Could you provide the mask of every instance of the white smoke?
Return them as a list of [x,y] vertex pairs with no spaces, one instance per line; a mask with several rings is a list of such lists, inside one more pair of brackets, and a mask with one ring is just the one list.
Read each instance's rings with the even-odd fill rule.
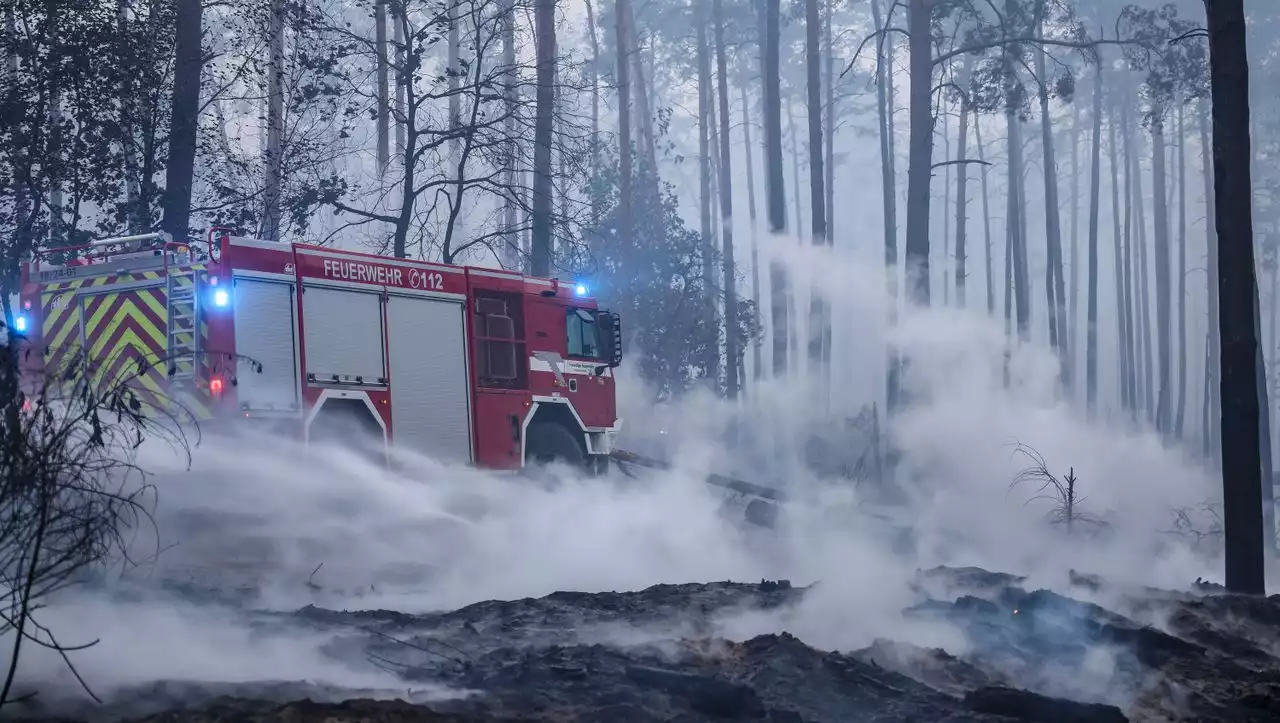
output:
[[[738,616],[725,621],[725,633],[740,636],[785,628],[818,647],[851,649],[885,636],[960,650],[964,641],[954,629],[905,623],[899,611],[913,600],[907,584],[916,569],[941,564],[975,565],[1033,575],[1029,584],[1060,584],[1072,567],[1116,577],[1131,585],[1179,586],[1214,571],[1215,561],[1194,558],[1167,533],[1171,509],[1214,497],[1213,480],[1149,434],[1085,417],[1081,410],[1057,401],[1057,364],[1048,350],[1032,345],[1011,350],[1008,387],[1004,386],[1006,339],[999,324],[974,311],[920,310],[905,312],[891,339],[911,359],[908,380],[912,406],[890,424],[882,415],[886,308],[882,268],[836,252],[806,249],[788,262],[795,272],[799,300],[815,285],[833,302],[836,321],[858,338],[855,346],[846,335],[829,383],[806,372],[751,387],[747,400],[733,403],[699,394],[655,408],[632,373],[619,375],[625,445],[662,442],[677,466],[669,472],[591,480],[563,474],[556,485],[535,484],[518,476],[460,468],[398,451],[393,472],[348,449],[309,449],[276,438],[207,438],[196,450],[192,470],[168,450],[146,447],[143,461],[157,483],[159,545],[142,535],[134,557],[150,561],[126,574],[124,587],[150,589],[137,603],[106,590],[62,596],[40,614],[66,645],[102,639],[96,647],[73,655],[83,674],[100,689],[158,678],[205,680],[320,679],[347,685],[394,685],[389,676],[339,664],[320,653],[320,636],[265,631],[210,603],[240,593],[256,609],[291,610],[309,603],[331,608],[386,608],[409,612],[454,608],[481,600],[541,596],[557,590],[632,590],[663,582],[789,578],[796,584],[820,583],[797,609],[782,614]],[[805,430],[825,427],[840,439],[838,419],[856,412],[873,401],[902,454],[901,477],[911,488],[910,504],[891,521],[869,514],[867,490],[845,480],[820,479],[798,463]],[[1068,537],[1045,523],[1043,507],[1026,503],[1035,490],[1009,486],[1024,462],[1010,453],[1014,440],[1035,446],[1057,475],[1074,469],[1085,510],[1108,521],[1109,535]],[[749,481],[785,487],[790,497],[777,531],[746,529],[722,509],[724,492],[700,483],[703,475],[746,454],[726,446],[732,419],[740,439],[755,440],[751,454],[768,462],[742,471]],[[55,656],[34,648],[21,661],[23,683],[66,679]]]

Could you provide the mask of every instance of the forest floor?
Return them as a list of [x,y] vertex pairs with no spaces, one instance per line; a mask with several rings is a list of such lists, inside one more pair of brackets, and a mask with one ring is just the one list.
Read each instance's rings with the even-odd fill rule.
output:
[[816,591],[780,581],[663,584],[633,592],[558,592],[539,599],[482,602],[449,612],[414,616],[385,610],[346,612],[307,606],[292,613],[258,613],[259,622],[332,637],[324,652],[335,659],[372,664],[395,673],[405,686],[399,690],[349,689],[289,681],[230,684],[161,681],[114,691],[104,705],[24,710],[20,715],[47,721],[121,720],[182,723],[234,721],[343,723],[366,722],[595,721],[601,723],[750,720],[818,723],[858,721],[989,721],[1098,722],[1133,720],[1280,721],[1280,596],[1253,598],[1225,594],[1199,581],[1185,592],[1154,590],[1108,596],[1110,609],[1078,598],[1101,599],[1107,583],[1088,575],[1072,574],[1069,594],[1023,588],[1024,578],[972,568],[938,568],[919,572],[913,585],[920,601],[902,612],[909,619],[949,626],[968,642],[959,654],[892,641],[892,629],[860,651],[832,652],[782,632],[733,641],[722,638],[725,619],[748,614],[784,616]]

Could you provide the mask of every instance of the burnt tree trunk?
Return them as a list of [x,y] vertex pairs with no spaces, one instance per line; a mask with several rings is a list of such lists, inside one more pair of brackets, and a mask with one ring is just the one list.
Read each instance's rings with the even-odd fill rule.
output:
[[1207,9],[1212,99],[1214,184],[1216,204],[1214,222],[1220,242],[1218,284],[1221,304],[1219,321],[1221,336],[1222,466],[1227,589],[1235,593],[1265,595],[1265,569],[1262,498],[1262,480],[1259,391],[1257,298],[1252,221],[1251,159],[1249,113],[1249,80],[1243,0],[1207,0]]
[[931,0],[907,0],[909,44],[910,132],[908,171],[906,248],[905,254],[907,297],[911,303],[928,306],[930,302],[930,250],[929,229],[934,117],[932,110],[933,76]]
[[984,254],[985,286],[987,310],[989,316],[995,317],[995,303],[991,229],[990,224],[991,218],[989,204],[989,180],[988,165],[985,161],[985,150],[981,133],[981,125],[978,121],[976,110],[975,115],[974,129],[976,152],[980,167],[984,237]]
[[[1129,318],[1126,292],[1127,268],[1126,263],[1127,255],[1123,249],[1124,237],[1121,227],[1121,215],[1119,169],[1119,159],[1116,109],[1112,105],[1107,119],[1113,237],[1113,272],[1115,287],[1117,330],[1118,384],[1122,408],[1129,413],[1132,407],[1132,389],[1130,378],[1132,359],[1129,347]],[[1103,72],[1099,65],[1099,73]]]
[[[748,98],[745,82],[739,87],[742,106],[742,118],[747,187],[749,233],[750,237],[751,290],[754,306],[753,312],[758,319],[761,314],[760,306],[761,292],[759,264],[755,178],[754,173],[754,147],[752,143]],[[763,338],[758,334],[752,339],[753,381],[760,381],[764,375],[763,352]]]
[[554,84],[556,51],[555,18],[556,0],[537,0],[535,7],[537,80],[535,107],[535,151],[534,155],[530,261],[531,275],[548,278],[551,274],[552,232],[552,170],[551,165],[554,106]]
[[741,353],[738,347],[738,325],[739,321],[735,256],[734,257],[731,151],[727,62],[724,32],[723,0],[713,0],[714,30],[719,107],[720,181],[719,187],[723,242],[722,260],[725,328],[725,354],[726,358],[725,377],[725,393],[730,400],[738,396],[740,381],[739,373]]
[[[1222,415],[1221,378],[1220,312],[1219,275],[1219,247],[1217,230],[1214,223],[1206,223],[1207,270],[1209,279],[1207,293],[1209,336],[1210,340],[1207,373],[1210,377],[1208,405],[1210,425],[1208,436],[1210,445],[1209,457],[1217,465],[1221,463],[1221,419]],[[1202,174],[1207,218],[1212,219],[1216,217],[1216,192],[1213,181],[1213,164],[1210,131],[1209,104],[1201,99],[1197,108],[1202,159]]]
[[263,238],[273,241],[279,241],[281,218],[281,200],[284,96],[283,89],[284,55],[284,4],[282,0],[272,0],[269,13],[269,46],[266,162],[266,175],[263,197],[264,212]]
[[[810,175],[812,242],[815,246],[828,247],[832,244],[827,227],[825,201],[826,197],[822,124],[821,41],[822,24],[818,0],[806,0],[806,55]],[[811,288],[808,357],[811,365],[823,379],[829,378],[829,369],[832,334],[829,305],[816,282]]]
[[1090,184],[1087,253],[1087,272],[1086,371],[1086,408],[1090,415],[1096,415],[1098,378],[1098,257],[1101,165],[1102,103],[1103,96],[1102,67],[1100,62],[1096,67],[1093,91]]
[[942,217],[943,227],[941,238],[943,245],[939,269],[942,279],[943,307],[951,305],[951,221],[950,211],[952,204],[951,170],[955,164],[951,156],[950,118],[944,96],[939,97],[938,116],[942,122],[941,134],[942,146],[941,163],[943,167],[943,196],[940,211]]
[[[619,111],[619,160],[620,164],[619,201],[619,256],[623,264],[630,263],[633,255],[633,165],[631,119],[629,63],[629,31],[626,23],[630,15],[629,0],[616,0],[615,13],[616,76]],[[628,279],[624,295],[624,309],[630,310],[634,302],[634,282]]]
[[174,65],[171,107],[168,163],[166,169],[166,189],[164,195],[162,228],[176,240],[185,240],[190,232],[190,215],[196,151],[201,80],[201,72],[203,65],[202,42],[202,28],[203,6],[201,0],[177,0],[174,42]]
[[[597,185],[600,167],[600,50],[594,8],[592,0],[585,0],[588,24],[588,32],[592,55],[589,74],[589,82],[591,89],[591,156],[590,177],[593,189]],[[507,20],[504,24],[504,34],[503,43],[504,63],[511,67],[514,63],[514,49],[508,51],[507,27],[513,28],[514,0],[507,0],[504,10]],[[599,201],[596,194],[592,193],[590,199],[590,215],[592,227],[598,229],[600,217]],[[513,133],[513,128],[508,125],[508,134]]]
[[389,75],[387,45],[387,0],[377,0],[375,8],[376,100],[376,157],[377,169],[380,177],[384,175],[389,164],[390,149],[389,134],[389,111],[390,107],[389,90]]
[[967,213],[968,178],[969,172],[966,153],[967,149],[968,121],[970,112],[968,91],[962,92],[960,97],[957,160],[957,176],[955,228],[955,266],[954,277],[956,306],[962,309],[966,307],[967,243],[966,231]]
[[[785,243],[784,235],[787,227],[782,144],[780,81],[780,0],[764,0],[764,39],[761,65],[763,72],[766,163],[766,183],[770,232],[775,235],[775,248]],[[786,269],[780,259],[775,258],[770,264],[771,317],[773,354],[772,367],[774,376],[784,376],[788,370],[789,340],[788,307],[790,295]]]
[[832,23],[833,10],[836,0],[825,0],[823,13],[825,60],[825,101],[824,105],[825,147],[824,151],[825,161],[825,200],[827,237],[830,241],[834,239],[834,178],[835,94],[834,56]]
[[[502,10],[502,46],[504,71],[503,80],[504,112],[504,131],[508,137],[504,141],[504,156],[506,163],[505,178],[508,188],[508,196],[504,201],[503,223],[504,227],[503,266],[509,269],[519,268],[521,257],[517,216],[517,203],[514,196],[517,192],[518,174],[517,168],[519,155],[517,146],[516,117],[518,110],[518,99],[515,38],[516,10],[515,0],[505,0]],[[593,93],[593,130],[592,173],[594,179],[598,163],[598,107]],[[591,27],[594,63],[593,68],[598,68],[599,56],[595,36],[593,13],[588,2],[588,11]],[[598,225],[598,203],[595,199],[597,194],[592,192],[592,228]]]
[[1140,363],[1138,337],[1140,327],[1136,312],[1137,305],[1134,298],[1135,272],[1133,233],[1133,180],[1132,145],[1129,130],[1128,99],[1127,95],[1120,100],[1120,126],[1122,130],[1124,179],[1123,184],[1123,238],[1124,312],[1127,332],[1126,347],[1129,361],[1128,374],[1130,413],[1132,421],[1137,422],[1140,399],[1139,379]]
[[[1023,167],[1021,123],[1013,103],[1008,103],[1005,110],[1008,144],[1008,188],[1007,235],[1009,247],[1009,258],[1012,270],[1013,305],[1016,313],[1016,326],[1019,339],[1025,342],[1030,340],[1030,306],[1028,265],[1024,229]],[[1010,92],[1017,81],[1011,64],[1007,67],[1006,92]]]
[[1188,359],[1186,310],[1187,238],[1186,152],[1185,103],[1179,103],[1177,109],[1177,175],[1178,197],[1178,253],[1179,259],[1177,277],[1177,323],[1178,353],[1177,406],[1174,421],[1174,437],[1179,440],[1184,438],[1187,388],[1187,363]]
[[804,224],[802,199],[801,194],[802,187],[800,169],[800,150],[797,129],[798,125],[795,120],[793,99],[789,92],[785,104],[788,137],[789,141],[794,191],[791,199],[794,205],[795,221],[798,236],[802,237]]
[[1156,415],[1156,429],[1167,441],[1172,435],[1172,379],[1171,270],[1171,254],[1169,238],[1167,201],[1166,148],[1164,129],[1164,109],[1156,106],[1153,110],[1151,129],[1153,144],[1153,191],[1155,275],[1157,346]]
[[625,27],[628,34],[626,54],[634,82],[629,84],[635,97],[641,141],[642,174],[651,183],[656,183],[657,172],[656,149],[656,136],[653,125],[654,119],[650,102],[650,94],[645,80],[644,63],[640,51],[639,31],[636,25],[632,4],[629,2],[619,3],[619,11],[625,13]]
[[1070,258],[1068,287],[1067,326],[1067,346],[1073,367],[1078,359],[1079,301],[1080,284],[1079,265],[1079,198],[1080,194],[1079,171],[1079,145],[1082,113],[1080,103],[1073,99],[1072,106],[1073,119],[1070,131],[1071,185]]
[[[871,5],[874,25],[877,33],[876,69],[877,103],[882,179],[883,222],[886,280],[889,297],[889,325],[893,327],[897,322],[899,295],[896,196],[896,182],[894,144],[892,67],[890,63],[893,36],[885,32],[880,7],[880,0],[872,0]],[[899,404],[900,364],[896,350],[891,347],[888,351],[886,382],[887,411],[894,414]]]
[[[714,327],[717,314],[715,296],[711,291],[716,287],[714,257],[715,238],[712,225],[712,168],[710,134],[711,112],[711,76],[705,5],[700,3],[696,8],[696,55],[698,79],[698,117],[700,216],[702,272],[705,289],[706,318]],[[718,387],[719,365],[719,344],[709,344],[704,362],[708,381],[712,388]]]
[[1152,346],[1152,321],[1150,313],[1151,291],[1145,204],[1145,195],[1142,183],[1141,159],[1143,154],[1142,136],[1126,126],[1134,143],[1134,151],[1131,155],[1133,182],[1133,205],[1135,212],[1137,254],[1136,252],[1138,294],[1137,305],[1141,368],[1140,398],[1143,414],[1148,424],[1153,424],[1156,395]]
[[1035,55],[1035,64],[1040,81],[1038,85],[1043,153],[1042,163],[1045,189],[1045,213],[1048,269],[1047,274],[1050,329],[1056,331],[1055,346],[1060,364],[1061,381],[1064,389],[1071,390],[1073,373],[1068,340],[1067,309],[1064,278],[1058,181],[1047,84],[1046,80],[1046,54],[1042,46],[1038,46]]

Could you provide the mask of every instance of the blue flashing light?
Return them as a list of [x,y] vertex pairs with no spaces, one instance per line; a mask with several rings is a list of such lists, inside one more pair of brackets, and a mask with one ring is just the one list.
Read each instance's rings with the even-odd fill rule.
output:
[[215,290],[213,294],[213,303],[215,307],[224,308],[228,306],[230,302],[230,299],[228,291],[220,288]]
[[25,315],[16,315],[14,319],[14,329],[20,333],[26,333],[28,326],[28,322]]
[[588,291],[587,284],[580,283],[575,286],[575,292],[577,296],[586,296]]

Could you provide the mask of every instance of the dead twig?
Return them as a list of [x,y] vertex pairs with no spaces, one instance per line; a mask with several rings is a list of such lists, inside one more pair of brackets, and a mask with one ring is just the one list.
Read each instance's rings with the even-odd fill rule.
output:
[[1063,478],[1051,472],[1045,459],[1037,450],[1019,441],[1014,444],[1014,454],[1025,458],[1031,463],[1019,471],[1009,485],[1010,490],[1025,485],[1037,485],[1035,492],[1031,497],[1024,501],[1024,505],[1042,501],[1051,503],[1051,510],[1045,515],[1051,524],[1064,524],[1069,535],[1075,528],[1082,525],[1096,529],[1106,526],[1106,522],[1084,511],[1080,507],[1086,498],[1077,492],[1078,481],[1073,466]]

